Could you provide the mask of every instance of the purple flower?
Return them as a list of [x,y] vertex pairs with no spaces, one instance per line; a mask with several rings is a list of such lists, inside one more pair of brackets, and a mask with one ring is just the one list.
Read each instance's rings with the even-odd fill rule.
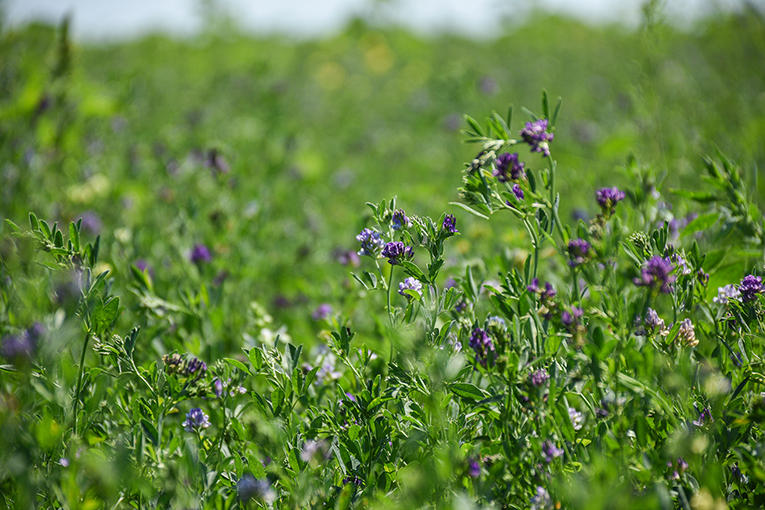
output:
[[529,286],[527,286],[527,290],[532,293],[536,293],[540,295],[541,302],[549,302],[556,296],[557,292],[549,282],[545,282],[545,288],[543,291],[539,286],[539,278],[534,278]]
[[81,227],[86,231],[93,235],[98,235],[102,228],[102,222],[98,214],[92,211],[87,211],[82,214],[81,219]]
[[542,368],[532,372],[529,376],[529,380],[532,385],[536,387],[542,386],[550,377],[546,369]]
[[204,244],[198,243],[200,244],[195,244],[189,256],[190,261],[195,264],[210,263],[212,260],[212,256],[208,248]]
[[469,476],[473,478],[477,478],[480,476],[481,466],[479,460],[475,459],[471,459],[468,464],[468,472]]
[[660,318],[655,310],[648,308],[643,323],[650,333],[654,333],[665,334],[666,330],[665,324],[664,320]]
[[381,238],[379,233],[369,228],[364,228],[356,238],[361,244],[361,248],[357,255],[364,256],[377,257],[385,244],[384,240]]
[[496,160],[495,170],[493,172],[493,176],[497,177],[497,180],[501,182],[516,181],[525,178],[524,163],[519,161],[519,157],[517,153],[502,153]]
[[538,278],[534,278],[531,282],[529,286],[527,286],[527,290],[532,293],[540,293],[542,292],[539,286],[539,280]]
[[602,188],[596,192],[596,199],[601,209],[606,216],[610,216],[613,212],[617,203],[625,198],[625,193],[621,191],[616,187],[611,188]]
[[520,202],[524,201],[525,196],[523,191],[519,185],[518,184],[514,184],[512,188],[512,191],[518,201]]
[[220,398],[223,394],[223,385],[222,381],[218,378],[217,377],[214,381],[214,392],[217,398]]
[[193,374],[199,372],[200,377],[207,370],[207,366],[205,362],[202,361],[195,357],[188,357],[186,364],[186,370],[189,374]]
[[272,503],[276,498],[276,493],[271,487],[267,479],[256,479],[251,473],[245,473],[237,483],[236,487],[238,496],[241,501],[245,502],[255,497],[262,499],[265,503]]
[[549,142],[553,140],[554,136],[552,133],[547,133],[548,123],[548,119],[540,119],[533,122],[527,122],[524,128],[520,131],[520,135],[523,139],[524,142],[529,144],[532,152],[537,152],[542,153],[544,157],[550,157]]
[[456,228],[456,218],[450,214],[446,214],[443,221],[442,226],[442,230],[446,232],[451,234],[458,233],[458,231]]
[[312,319],[316,321],[323,320],[330,316],[333,311],[332,305],[326,303],[322,303],[316,308],[312,314]]
[[737,300],[741,295],[736,285],[730,284],[723,287],[718,287],[718,296],[713,298],[713,302],[717,304],[726,305],[729,300]]
[[738,288],[743,302],[746,303],[756,300],[756,295],[763,292],[762,278],[751,275],[747,275],[742,280]]
[[399,231],[408,228],[412,226],[411,222],[402,209],[398,209],[393,213],[392,218],[392,229]]
[[698,340],[695,336],[694,326],[690,319],[685,319],[680,323],[680,327],[677,334],[677,340],[686,345],[692,347],[698,345]]
[[388,262],[392,265],[397,265],[403,260],[410,260],[413,258],[414,254],[412,247],[403,245],[403,242],[397,241],[386,243],[382,251],[382,255],[388,258]]
[[544,457],[545,462],[550,463],[557,457],[561,457],[564,453],[564,451],[556,446],[552,441],[548,440],[543,443],[542,449],[542,453]]
[[154,269],[148,264],[146,260],[141,258],[142,259],[138,259],[134,262],[134,266],[140,271],[143,272],[147,272],[154,279]]
[[490,357],[493,357],[495,349],[492,341],[488,333],[480,328],[474,328],[469,341],[469,346],[476,352],[476,359],[480,362],[482,366],[486,367]]
[[572,268],[578,266],[586,262],[591,256],[591,246],[586,240],[579,238],[569,241],[567,249],[570,257],[569,264]]
[[421,297],[422,293],[422,284],[416,279],[412,277],[409,277],[399,284],[399,294],[400,294],[410,300],[411,296],[404,291],[411,290],[417,292]]
[[6,335],[2,340],[2,345],[0,345],[0,353],[5,359],[19,361],[31,359],[37,349],[39,341],[45,332],[44,326],[39,323],[34,323],[31,327],[26,329],[21,335]]
[[564,311],[562,315],[561,320],[562,324],[567,328],[571,328],[579,323],[579,319],[583,316],[583,310],[579,307],[575,306],[571,309],[571,313]]
[[199,408],[194,408],[189,411],[186,416],[186,421],[182,424],[187,432],[197,431],[201,429],[209,427],[210,425],[209,417]]
[[349,250],[344,250],[340,249],[335,251],[334,255],[337,261],[342,265],[347,266],[358,267],[360,263],[359,255],[355,251]]
[[641,271],[641,277],[633,280],[634,284],[638,286],[647,286],[653,289],[657,288],[663,293],[670,293],[671,289],[670,284],[676,280],[675,276],[670,274],[674,269],[674,267],[668,258],[664,258],[659,256],[654,256]]
[[550,495],[547,490],[540,486],[539,485],[536,489],[535,495],[529,500],[530,506],[530,510],[550,510],[553,508],[553,504],[552,499]]
[[699,418],[692,423],[698,427],[702,427],[708,422],[713,422],[714,420],[711,413],[711,408],[705,407],[700,413]]
[[210,169],[213,175],[224,174],[228,174],[230,170],[230,167],[221,153],[218,149],[214,148],[208,151],[204,163],[206,167]]

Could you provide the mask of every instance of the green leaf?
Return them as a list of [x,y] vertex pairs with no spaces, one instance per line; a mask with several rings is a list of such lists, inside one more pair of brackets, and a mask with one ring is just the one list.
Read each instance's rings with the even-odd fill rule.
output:
[[696,192],[687,190],[679,189],[671,189],[669,193],[701,203],[708,203],[713,201],[717,198],[715,194],[707,191],[701,192]]
[[94,334],[99,335],[107,331],[116,319],[119,312],[119,297],[110,297],[94,315],[93,320]]
[[251,375],[251,374],[248,368],[241,361],[231,358],[224,358],[224,361],[236,368],[247,374]]
[[140,421],[145,435],[149,438],[153,445],[157,446],[159,443],[159,436],[156,427],[150,422],[143,418]]
[[351,441],[355,441],[359,436],[361,432],[361,428],[362,427],[357,424],[353,424],[348,430],[348,436]]
[[15,223],[10,220],[6,218],[5,220],[6,222],[11,228],[14,232],[21,232],[21,230]]
[[684,229],[680,237],[685,237],[699,231],[705,231],[717,222],[720,217],[719,213],[712,213],[704,215],[698,217],[689,223]]
[[450,202],[447,204],[456,206],[480,218],[488,220],[490,218],[489,217],[462,203],[456,202]]
[[478,401],[483,399],[487,394],[480,389],[474,385],[469,383],[455,383],[450,386],[450,388],[455,394],[464,399],[469,399]]
[[478,122],[474,119],[468,115],[465,115],[464,117],[466,121],[471,127],[477,135],[481,136],[485,136],[483,131]]
[[69,223],[69,236],[75,251],[78,252],[80,251],[80,240],[79,231],[74,223]]
[[421,269],[413,263],[408,261],[401,261],[399,264],[403,269],[406,274],[417,279],[418,280],[423,283],[429,283],[429,279],[425,275]]

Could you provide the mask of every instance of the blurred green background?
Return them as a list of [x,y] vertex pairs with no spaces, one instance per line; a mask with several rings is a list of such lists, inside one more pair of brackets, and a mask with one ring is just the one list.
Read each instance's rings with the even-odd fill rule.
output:
[[[762,206],[765,187],[756,170],[765,166],[765,19],[755,8],[706,20],[683,32],[662,23],[660,13],[649,8],[641,26],[631,31],[617,25],[596,27],[540,12],[498,37],[479,41],[453,35],[417,36],[402,29],[372,27],[362,20],[351,21],[338,35],[302,42],[278,36],[256,37],[219,22],[189,40],[150,35],[126,43],[72,44],[65,25],[3,28],[0,43],[0,216],[24,225],[29,211],[60,224],[85,216],[91,237],[102,234],[102,260],[117,278],[115,293],[123,295],[125,327],[140,320],[129,312],[141,306],[138,299],[129,300],[130,265],[142,260],[151,267],[156,295],[169,302],[200,306],[209,319],[168,331],[156,323],[155,339],[177,334],[190,350],[214,356],[239,349],[247,337],[284,325],[298,344],[315,338],[320,327],[309,317],[318,304],[328,301],[347,318],[358,308],[358,287],[337,259],[337,250],[358,250],[354,237],[369,221],[366,203],[396,196],[407,213],[437,217],[444,210],[455,215],[462,235],[452,243],[451,267],[487,252],[511,261],[529,247],[519,223],[509,216],[487,223],[446,204],[456,200],[464,162],[472,159],[479,147],[462,144],[463,113],[481,119],[494,109],[504,114],[510,102],[516,106],[512,129],[517,132],[526,120],[520,105],[539,113],[540,90],[564,98],[553,145],[564,214],[595,214],[594,192],[601,186],[632,187],[623,166],[631,154],[666,177],[666,188],[701,189],[702,157],[716,145],[745,168]],[[191,264],[187,256],[198,242],[210,247],[213,257],[209,264]],[[1,251],[9,275],[27,262],[6,243]],[[544,164],[540,157],[520,149],[522,158],[532,167]]]

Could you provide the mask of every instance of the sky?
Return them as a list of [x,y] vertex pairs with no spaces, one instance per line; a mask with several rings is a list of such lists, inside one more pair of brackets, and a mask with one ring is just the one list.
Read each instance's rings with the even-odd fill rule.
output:
[[[182,36],[195,34],[203,24],[203,15],[211,5],[228,13],[243,30],[261,34],[277,33],[302,38],[327,36],[341,29],[353,17],[362,16],[374,22],[391,22],[403,25],[423,34],[451,31],[475,37],[489,37],[496,34],[504,24],[522,21],[534,5],[592,23],[616,22],[635,27],[640,21],[642,0],[0,0],[7,23],[16,26],[36,19],[56,23],[71,12],[74,39],[86,41],[109,41],[129,39],[148,32],[159,31]],[[700,17],[722,10],[739,10],[747,0],[662,0],[668,22],[687,27]],[[765,0],[748,0],[760,8],[765,7]]]

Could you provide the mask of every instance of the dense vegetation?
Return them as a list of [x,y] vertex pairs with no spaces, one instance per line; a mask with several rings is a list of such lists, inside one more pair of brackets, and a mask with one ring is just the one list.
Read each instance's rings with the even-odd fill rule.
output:
[[157,36],[108,46],[73,46],[66,27],[36,26],[0,32],[0,244],[0,508],[475,507],[522,508],[757,508],[765,501],[763,369],[763,185],[757,173],[765,164],[765,65],[765,20],[755,11],[706,22],[687,34],[670,29],[650,9],[641,29],[596,28],[542,15],[496,39],[478,42],[445,35],[428,39],[355,21],[342,34],[320,41],[257,39],[220,26],[186,42]]

